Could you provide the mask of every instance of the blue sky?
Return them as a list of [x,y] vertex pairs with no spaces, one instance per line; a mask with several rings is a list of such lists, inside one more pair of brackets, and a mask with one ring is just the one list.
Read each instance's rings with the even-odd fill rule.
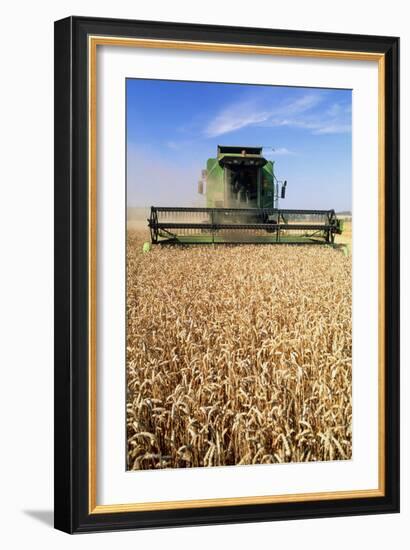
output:
[[216,156],[217,145],[244,145],[265,146],[264,155],[275,162],[275,173],[279,180],[288,180],[287,197],[279,203],[282,208],[334,208],[339,211],[351,209],[351,90],[326,89],[151,80],[127,79],[127,206],[201,206],[203,198],[197,194],[197,182],[208,158]]

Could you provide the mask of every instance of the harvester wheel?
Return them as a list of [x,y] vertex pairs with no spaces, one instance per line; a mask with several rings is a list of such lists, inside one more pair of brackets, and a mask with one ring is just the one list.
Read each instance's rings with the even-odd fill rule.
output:
[[146,253],[150,252],[151,248],[151,243],[149,242],[144,242],[142,249],[143,254],[144,253]]

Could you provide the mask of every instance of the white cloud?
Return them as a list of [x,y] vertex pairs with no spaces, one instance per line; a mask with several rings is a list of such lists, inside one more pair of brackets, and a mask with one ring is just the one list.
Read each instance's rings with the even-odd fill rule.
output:
[[270,116],[270,111],[266,110],[261,110],[252,102],[242,102],[230,106],[217,115],[214,119],[209,122],[204,131],[206,137],[215,137],[252,125],[257,125],[266,121]]
[[338,124],[334,124],[324,125],[317,129],[312,133],[317,134],[329,134],[346,133],[351,131],[351,125],[349,124]]
[[315,109],[324,99],[327,95],[308,93],[296,99],[283,102],[270,108],[262,107],[260,100],[237,102],[228,106],[218,114],[205,126],[204,133],[205,137],[212,138],[242,129],[251,126],[286,126],[308,129],[314,134],[320,134],[343,133],[351,131],[351,125],[346,121],[349,117],[349,110],[346,106],[335,103],[320,111]]
[[173,150],[179,150],[181,147],[180,143],[170,140],[171,141],[167,141],[166,144],[167,147]]
[[293,155],[297,154],[293,151],[292,151],[285,147],[279,147],[269,151],[264,151],[264,156],[269,159],[273,158],[277,156]]
[[310,130],[312,134],[318,135],[321,134],[329,134],[346,133],[351,131],[351,124],[346,122],[345,117],[331,117],[324,115],[316,115],[312,116],[307,116],[303,118],[286,119],[282,120],[278,119],[271,120],[272,126],[286,126]]
[[279,112],[286,112],[287,115],[303,113],[317,106],[323,100],[324,96],[320,94],[307,94],[300,97],[295,100],[286,102],[279,108]]
[[274,155],[292,155],[296,154],[292,151],[284,147],[280,147],[282,148],[276,148],[274,151]]
[[273,126],[288,126],[310,130],[312,134],[328,134],[347,133],[351,131],[350,112],[346,107],[335,102],[325,110],[319,111],[301,113],[291,118],[278,118],[271,121]]

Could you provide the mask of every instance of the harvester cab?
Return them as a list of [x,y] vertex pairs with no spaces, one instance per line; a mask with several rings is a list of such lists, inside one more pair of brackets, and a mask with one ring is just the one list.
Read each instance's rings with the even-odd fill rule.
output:
[[179,207],[151,207],[151,214],[148,223],[150,229],[152,243],[172,242],[186,244],[215,243],[334,243],[335,234],[341,233],[341,225],[333,210],[279,210],[279,199],[285,199],[287,182],[281,182],[276,178],[274,170],[274,161],[264,158],[262,147],[235,146],[224,146],[218,145],[217,157],[208,159],[206,168],[202,172],[202,177],[198,184],[198,192],[205,197],[205,206],[201,208]]
[[[262,156],[262,147],[226,146],[218,146],[217,157],[208,159],[207,169],[203,171],[202,189],[205,189],[206,199],[206,207],[211,208],[253,208],[257,209],[270,208],[277,208],[279,195],[279,183],[274,174],[274,162],[268,160]],[[284,199],[286,185],[282,185],[280,193]]]

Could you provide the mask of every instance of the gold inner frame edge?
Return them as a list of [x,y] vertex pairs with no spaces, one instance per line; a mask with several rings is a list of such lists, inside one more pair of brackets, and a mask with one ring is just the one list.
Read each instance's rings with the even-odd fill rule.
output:
[[[88,113],[89,136],[88,153],[88,188],[89,210],[88,242],[89,246],[88,263],[89,304],[88,325],[89,346],[88,363],[89,396],[88,451],[88,509],[90,514],[96,514],[215,507],[276,503],[383,497],[385,493],[385,321],[385,121],[385,57],[383,53],[327,50],[216,43],[96,36],[89,35],[88,40]],[[378,182],[379,196],[378,213],[379,217],[378,226],[379,243],[378,250],[378,293],[379,297],[378,346],[378,489],[258,496],[233,497],[119,504],[97,505],[97,411],[96,378],[97,374],[96,333],[97,309],[96,298],[96,242],[97,156],[96,97],[97,93],[96,76],[97,46],[112,46],[218,52],[223,53],[242,53],[278,56],[323,58],[374,61],[378,61]]]

